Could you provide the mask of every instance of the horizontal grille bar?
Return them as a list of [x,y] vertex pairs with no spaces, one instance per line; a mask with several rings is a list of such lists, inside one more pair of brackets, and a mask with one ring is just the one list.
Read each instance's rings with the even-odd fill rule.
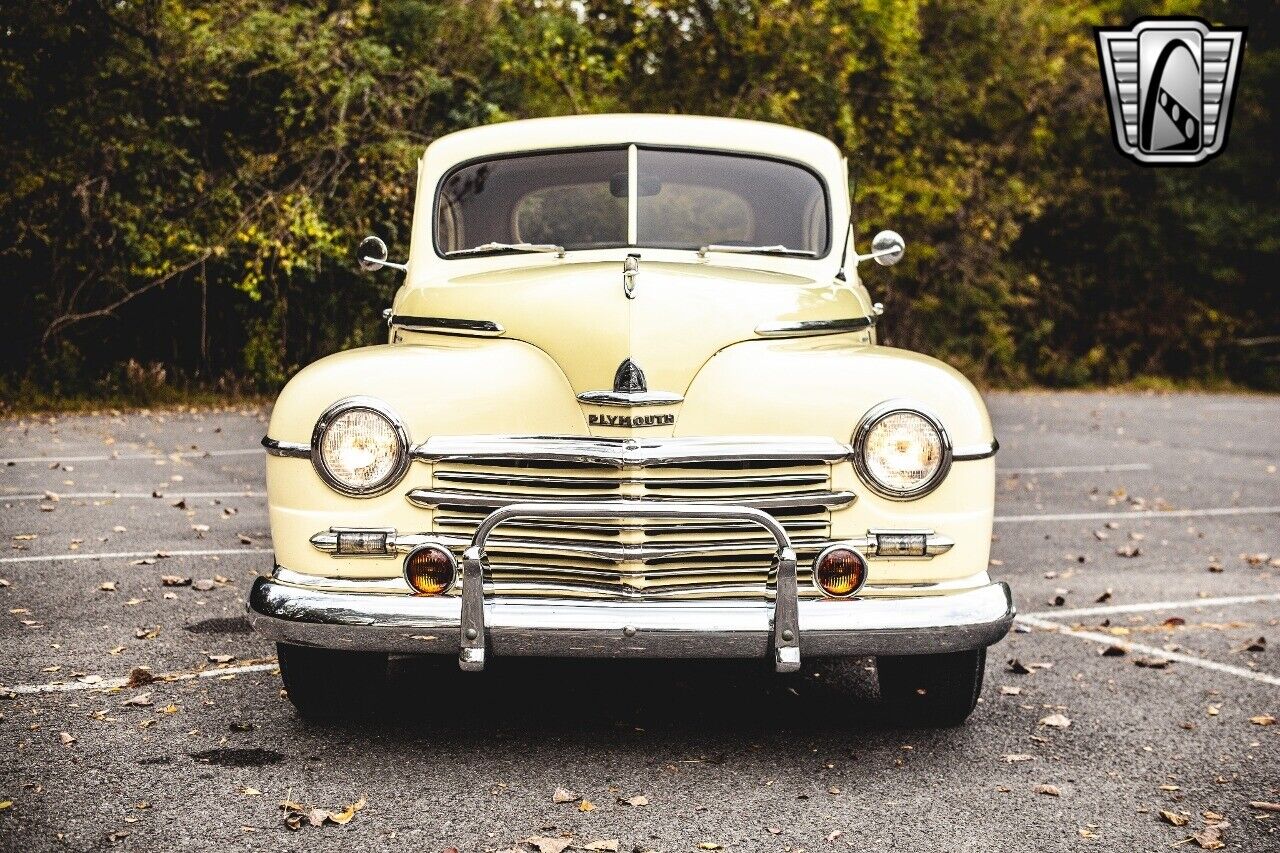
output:
[[[555,495],[533,494],[490,493],[443,489],[412,489],[406,497],[415,505],[429,508],[450,507],[495,509],[516,503],[537,502],[555,502],[564,498]],[[701,499],[698,503],[712,503],[766,510],[813,507],[829,508],[847,506],[856,500],[855,493],[844,491],[810,491],[762,496],[711,496]],[[636,516],[644,516],[644,503],[688,502],[687,498],[669,498],[649,495],[644,501],[636,501]],[[575,496],[576,501],[616,501],[615,495],[587,494]]]
[[701,465],[713,467],[724,463],[736,467],[769,466],[793,466],[837,462],[850,457],[849,446],[828,437],[794,437],[758,436],[645,439],[641,438],[605,438],[578,436],[482,436],[434,436],[412,449],[414,458],[430,462],[455,461],[470,464],[505,464],[591,466],[615,468],[644,468],[658,466]]

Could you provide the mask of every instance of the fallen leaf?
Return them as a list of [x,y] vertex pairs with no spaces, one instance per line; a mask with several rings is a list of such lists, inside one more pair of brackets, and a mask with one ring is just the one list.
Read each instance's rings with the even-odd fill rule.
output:
[[[162,585],[168,587],[189,586],[192,582],[192,578],[173,575],[163,575],[161,578]],[[154,559],[150,562],[154,563]]]
[[70,746],[77,742],[77,738],[65,731],[60,733],[60,737],[61,743],[65,746]]
[[558,803],[563,803],[574,802],[581,798],[573,792],[563,788],[556,788],[553,794],[553,802]]
[[1040,784],[1035,787],[1035,793],[1048,796],[1059,797],[1061,793],[1059,788],[1051,784]]
[[642,795],[636,795],[621,801],[631,806],[637,807],[642,806],[646,806],[650,804],[648,798]]
[[1277,803],[1265,801],[1250,801],[1249,804],[1252,808],[1264,811],[1273,812],[1280,812],[1280,803]]
[[205,524],[192,524],[191,529],[197,534],[197,538],[203,538],[203,534],[208,532],[210,529],[209,525]]
[[230,662],[235,660],[235,656],[226,654],[208,654],[207,657],[210,662],[221,664]]
[[1007,663],[1007,670],[1012,673],[1022,675],[1031,674],[1032,670],[1024,665],[1021,661],[1016,658],[1010,658]]
[[701,842],[697,844],[698,849],[707,850],[718,850],[723,849],[722,845],[711,842]]
[[130,672],[126,682],[126,687],[133,689],[152,683],[155,679],[153,674],[150,668],[143,666],[133,668]]
[[572,845],[574,839],[570,838],[549,837],[541,836],[531,836],[525,839],[521,839],[521,843],[528,844],[536,848],[541,853],[560,853]]
[[1209,716],[1218,716],[1220,712],[1220,707],[1213,705],[1209,705],[1206,710],[1206,714]]
[[1016,763],[1036,760],[1035,756],[1028,754],[1005,754],[1002,759],[1008,763]]
[[1156,657],[1139,657],[1134,660],[1134,664],[1139,667],[1154,669],[1165,669],[1172,663],[1168,659]]
[[616,839],[608,840],[597,840],[580,845],[580,849],[588,851],[612,851],[615,853],[619,850],[619,841]]
[[192,589],[199,591],[208,591],[214,589],[215,585],[214,581],[211,579],[197,579],[192,582]]
[[245,534],[239,534],[238,538],[240,543],[244,545],[250,545],[254,543],[251,537]]
[[1108,587],[1106,590],[1095,599],[1095,603],[1104,603],[1108,601],[1113,597],[1113,593],[1112,589]]
[[1059,713],[1055,713],[1039,720],[1040,725],[1064,729],[1072,726],[1072,721],[1064,715]]
[[1269,714],[1268,714],[1254,716],[1249,718],[1250,722],[1256,725],[1263,726],[1268,726],[1276,724],[1276,718]]
[[115,581],[105,581],[99,584],[99,589],[103,591],[116,591],[117,585]]
[[1177,616],[1172,616],[1165,619],[1161,624],[1166,627],[1175,627],[1187,624],[1185,618]]
[[1113,644],[1106,647],[1100,651],[1100,656],[1113,657],[1117,657],[1127,655],[1127,649],[1119,645]]
[[1266,648],[1266,639],[1264,636],[1260,636],[1243,646],[1239,651],[1256,652],[1265,652]]
[[1189,818],[1180,814],[1166,810],[1160,810],[1159,813],[1160,818],[1171,825],[1180,827],[1189,824]]
[[1002,685],[1000,691],[1002,695],[1015,696],[1020,695],[1022,691],[1022,687]]
[[160,632],[160,626],[156,626],[150,629],[140,628],[135,630],[135,637],[139,639],[144,639],[148,640],[156,638]]
[[145,707],[153,706],[150,693],[140,693],[124,701],[122,704],[126,706]]
[[1119,548],[1115,552],[1117,556],[1128,558],[1134,558],[1140,556],[1142,552],[1140,547],[1135,545],[1127,545]]
[[596,806],[588,800],[584,799],[578,804],[578,810],[581,812],[589,812],[595,810]]
[[1200,848],[1206,850],[1217,850],[1222,849],[1226,846],[1222,839],[1222,828],[1218,825],[1210,825],[1199,831],[1192,833],[1192,837]]

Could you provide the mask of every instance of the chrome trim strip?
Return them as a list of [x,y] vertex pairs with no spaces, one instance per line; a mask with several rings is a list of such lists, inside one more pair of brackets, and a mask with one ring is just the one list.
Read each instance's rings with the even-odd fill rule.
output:
[[598,390],[583,392],[576,397],[581,402],[590,404],[608,406],[628,406],[637,407],[661,405],[672,405],[680,403],[684,400],[683,395],[671,392],[656,391],[623,392]]
[[[481,603],[487,646],[497,655],[522,656],[669,658],[751,658],[769,655],[774,636],[769,623],[774,604],[767,601],[589,601],[550,599],[493,599]],[[923,654],[983,648],[1001,640],[1009,630],[1016,612],[1007,584],[999,582],[934,594],[900,591],[884,595],[867,586],[862,597],[850,600],[806,599],[797,602],[797,611],[806,656],[845,656]],[[416,596],[405,594],[356,594],[289,582],[302,576],[278,568],[272,578],[257,578],[250,593],[247,610],[254,629],[264,638],[320,647],[414,654],[457,654],[462,601],[459,596]]]
[[572,489],[578,491],[589,489],[615,489],[625,485],[642,485],[655,489],[671,488],[692,489],[726,489],[776,486],[781,487],[826,484],[830,479],[827,473],[740,474],[736,472],[727,472],[722,476],[695,477],[647,476],[640,475],[628,476],[574,476],[523,474],[508,470],[502,473],[443,470],[434,473],[436,482],[457,483],[475,483],[545,489]]
[[268,455],[285,458],[311,458],[311,446],[298,443],[280,441],[264,436],[260,442]]
[[[870,549],[867,555],[886,560],[912,560],[931,559],[949,551],[954,547],[955,541],[949,537],[938,535],[933,530],[925,529],[868,529],[867,539]],[[925,555],[883,555],[879,554],[878,536],[883,535],[925,535]]]
[[731,436],[652,439],[564,436],[473,435],[469,436],[433,436],[412,449],[413,458],[429,462],[452,461],[470,463],[540,461],[621,468],[700,463],[735,462],[777,463],[789,466],[838,462],[849,457],[849,446],[825,436]]
[[[410,450],[411,444],[405,424],[387,404],[375,398],[364,396],[351,396],[337,401],[320,415],[313,430],[310,453],[313,468],[325,484],[338,493],[351,497],[366,498],[385,494],[397,485],[404,477],[412,461]],[[324,435],[331,422],[339,416],[353,409],[363,409],[377,413],[390,424],[397,436],[397,460],[395,466],[382,481],[369,488],[353,488],[335,478],[330,472],[323,460],[319,449]]]
[[960,446],[953,449],[952,461],[975,461],[990,458],[996,455],[999,449],[999,442],[993,437],[991,442],[987,444],[977,444]]
[[403,315],[392,315],[389,320],[389,324],[411,331],[496,337],[505,334],[505,329],[501,324],[492,321],[436,317],[427,317]]
[[[568,496],[465,492],[442,489],[416,488],[406,494],[407,500],[416,506],[428,508],[451,507],[500,508],[524,502],[535,503],[557,503],[567,500],[593,504],[614,501],[613,495],[580,495]],[[823,491],[819,492],[801,492],[753,497],[729,496],[721,502],[712,497],[701,498],[699,502],[722,506],[738,506],[759,509],[783,509],[809,507],[837,508],[852,505],[857,499],[856,493],[845,491]],[[623,501],[637,510],[642,515],[643,511],[666,505],[688,504],[688,497],[672,497],[650,496],[641,500]]]
[[[858,476],[867,487],[880,496],[895,501],[907,501],[917,499],[934,491],[946,478],[953,460],[953,450],[951,440],[941,420],[927,408],[910,399],[891,399],[875,405],[865,413],[855,430],[852,451],[852,461]],[[864,453],[865,441],[871,429],[884,418],[899,412],[904,412],[918,415],[931,424],[938,434],[942,448],[942,459],[938,468],[928,480],[909,491],[904,492],[892,490],[879,483],[867,468]]]
[[783,337],[809,335],[825,335],[845,333],[864,330],[875,326],[878,318],[874,315],[860,317],[822,320],[790,321],[777,321],[761,323],[754,330],[756,335],[763,337]]

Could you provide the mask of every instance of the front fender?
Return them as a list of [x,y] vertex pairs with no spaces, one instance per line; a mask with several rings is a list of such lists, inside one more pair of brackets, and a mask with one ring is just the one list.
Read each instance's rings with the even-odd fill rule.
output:
[[[384,401],[405,423],[412,445],[434,434],[475,434],[512,432],[542,434],[583,434],[586,430],[582,412],[564,374],[543,351],[520,341],[438,337],[425,343],[372,346],[339,353],[313,363],[294,376],[279,395],[270,419],[269,436],[277,441],[308,445],[318,416],[339,399],[359,394]],[[267,457],[267,487],[270,519],[277,562],[294,570],[334,576],[374,576],[388,572],[387,562],[328,557],[310,546],[309,537],[334,525],[394,527],[406,533],[432,529],[430,512],[410,505],[403,496],[410,488],[430,481],[429,465],[415,461],[401,483],[382,496],[367,498],[347,497],[328,488],[306,459]]]

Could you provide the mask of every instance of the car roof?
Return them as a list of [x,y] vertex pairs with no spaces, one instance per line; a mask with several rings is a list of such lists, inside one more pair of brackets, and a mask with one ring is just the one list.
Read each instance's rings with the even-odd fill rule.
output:
[[830,178],[844,171],[842,154],[834,144],[816,133],[779,124],[732,118],[659,114],[599,114],[527,119],[492,124],[455,132],[433,141],[423,157],[431,172],[443,171],[455,164],[484,157],[553,149],[635,144],[660,147],[699,148],[764,155],[806,163]]

